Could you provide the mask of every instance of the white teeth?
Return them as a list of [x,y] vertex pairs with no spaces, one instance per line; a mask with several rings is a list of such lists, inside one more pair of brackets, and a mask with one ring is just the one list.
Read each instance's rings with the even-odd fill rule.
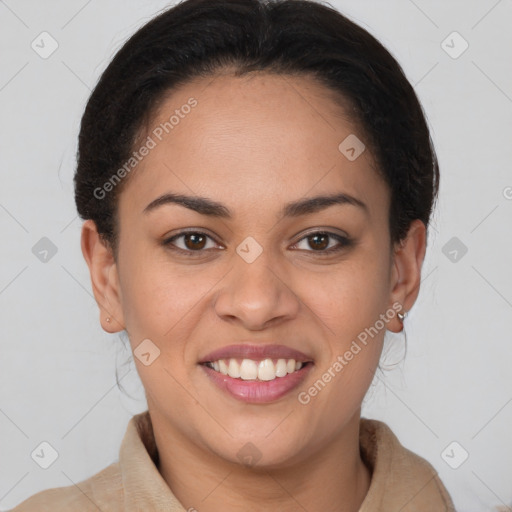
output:
[[[227,375],[228,373],[228,367],[224,360],[220,360],[217,362],[219,366],[219,370],[223,375]],[[214,369],[216,369],[215,366]]]
[[208,365],[216,371],[234,378],[239,378],[243,380],[251,380],[270,381],[280,377],[284,377],[289,373],[300,370],[304,364],[293,359],[279,359],[275,362],[269,358],[260,361],[256,361],[249,359],[243,359],[240,364],[236,358],[232,358],[228,360],[223,359],[211,362]]
[[273,361],[270,359],[266,359],[261,361],[258,367],[258,374],[257,376],[259,380],[267,381],[275,379],[276,377],[275,367]]
[[241,370],[240,366],[235,359],[230,359],[228,367],[228,375],[233,378],[237,378],[241,377]]
[[[258,366],[256,362],[252,360],[248,359],[243,359],[239,367],[239,371],[241,379],[246,380],[253,380],[257,378],[258,374]],[[236,366],[238,366],[237,360],[231,359],[229,367],[231,368],[233,361]],[[230,377],[236,377],[230,373],[229,374]]]
[[287,364],[285,359],[279,359],[276,364],[275,373],[277,377],[283,377],[287,375]]

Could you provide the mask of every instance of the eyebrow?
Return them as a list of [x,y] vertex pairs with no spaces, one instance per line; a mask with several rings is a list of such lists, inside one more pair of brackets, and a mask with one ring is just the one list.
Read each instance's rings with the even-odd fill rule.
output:
[[[302,199],[286,204],[281,210],[279,214],[280,218],[289,217],[296,217],[317,212],[327,208],[333,205],[351,205],[359,208],[369,215],[369,208],[364,202],[357,198],[345,193],[338,193],[333,195],[323,195]],[[229,209],[223,204],[207,198],[195,196],[189,196],[181,194],[167,193],[153,200],[144,208],[143,213],[146,214],[164,205],[171,204],[181,205],[202,215],[232,220],[233,216]]]

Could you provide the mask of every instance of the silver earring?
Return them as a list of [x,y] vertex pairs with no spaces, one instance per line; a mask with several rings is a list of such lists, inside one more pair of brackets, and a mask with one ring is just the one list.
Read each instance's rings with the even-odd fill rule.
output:
[[401,322],[403,322],[406,316],[407,316],[407,312],[405,310],[404,313],[397,313],[397,315]]
[[110,323],[111,320],[110,317],[107,317],[106,320],[107,323]]

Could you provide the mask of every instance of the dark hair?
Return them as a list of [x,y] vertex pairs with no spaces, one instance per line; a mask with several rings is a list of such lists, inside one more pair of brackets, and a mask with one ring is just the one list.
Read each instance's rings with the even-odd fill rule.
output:
[[438,163],[422,108],[414,91],[396,60],[373,36],[330,6],[307,0],[186,0],[159,14],[135,33],[117,53],[100,78],[86,106],[80,128],[75,179],[75,199],[81,219],[93,219],[101,236],[116,250],[118,233],[117,198],[127,180],[128,175],[110,192],[99,198],[98,190],[128,161],[143,130],[167,93],[195,78],[212,76],[226,69],[234,69],[237,77],[255,70],[287,75],[301,75],[314,77],[339,99],[340,106],[350,105],[350,118],[360,126],[377,165],[378,171],[390,187],[391,201],[389,224],[391,242],[399,242],[404,238],[412,221],[419,218],[427,227],[440,183]]

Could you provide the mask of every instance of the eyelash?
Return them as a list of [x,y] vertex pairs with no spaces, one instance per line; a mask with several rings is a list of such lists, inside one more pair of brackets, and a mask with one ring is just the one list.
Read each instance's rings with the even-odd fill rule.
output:
[[[338,241],[340,245],[324,250],[308,250],[305,252],[310,252],[318,254],[320,256],[327,256],[341,251],[353,245],[353,240],[345,236],[330,232],[318,230],[307,234],[293,245],[297,245],[304,240],[305,240],[316,235],[326,235]],[[162,244],[169,249],[180,254],[190,257],[202,256],[202,254],[209,249],[203,249],[195,251],[190,250],[186,250],[176,247],[173,243],[175,240],[184,236],[192,234],[204,236],[213,240],[211,236],[206,233],[199,231],[191,231],[183,231],[163,241]]]

